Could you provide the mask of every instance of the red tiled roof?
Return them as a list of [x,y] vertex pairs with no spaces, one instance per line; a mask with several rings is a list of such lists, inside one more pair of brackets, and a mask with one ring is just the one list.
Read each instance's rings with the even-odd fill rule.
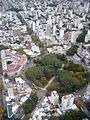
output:
[[11,64],[7,65],[7,72],[13,72],[17,71],[20,67],[20,65],[16,65]]
[[23,65],[26,60],[26,57],[24,56],[22,56],[18,63],[19,65]]
[[7,64],[7,70],[3,71],[4,72],[15,72],[19,70],[20,68],[25,62],[27,58],[26,56],[21,53],[17,52],[15,54],[17,59],[18,56],[20,60],[19,61],[18,60],[16,64],[10,63],[12,64]]

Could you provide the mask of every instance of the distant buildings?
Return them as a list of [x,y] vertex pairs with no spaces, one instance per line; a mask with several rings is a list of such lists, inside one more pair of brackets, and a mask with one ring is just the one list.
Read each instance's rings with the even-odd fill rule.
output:
[[60,38],[62,39],[64,36],[64,29],[60,29]]
[[90,31],[89,29],[85,37],[85,42],[90,42]]
[[88,48],[90,45],[90,44],[84,44],[86,45],[81,45],[81,47],[77,49],[77,53],[73,56],[73,58],[75,61],[83,63],[88,66],[90,65],[90,52]]
[[13,29],[12,27],[12,36],[21,36],[21,28],[14,27]]
[[80,31],[71,31],[71,43],[76,43],[76,39],[80,33]]
[[[89,21],[87,18],[88,13],[89,11],[89,7],[90,3],[88,1],[86,2],[80,0],[79,2],[73,1],[62,1],[58,0],[54,6],[53,4],[55,3],[52,0],[48,1],[42,3],[41,1],[39,2],[32,0],[34,1],[28,1],[14,0],[10,0],[10,1],[16,9],[20,9],[19,13],[26,22],[28,26],[29,29],[30,27],[37,36],[38,36],[41,41],[41,42],[45,43],[46,42],[45,46],[49,46],[56,45],[55,47],[56,48],[50,51],[53,53],[63,53],[63,46],[65,46],[66,49],[64,50],[64,54],[66,50],[67,51],[69,44],[74,44],[76,43],[76,39],[80,33],[82,29],[88,26]],[[7,40],[7,42],[4,40],[9,39],[9,41],[13,43],[16,39],[22,36],[20,35],[24,35],[24,39],[26,39],[27,30],[25,25],[22,25],[21,21],[18,18],[16,12],[9,10],[6,12],[4,12],[3,9],[0,15],[1,19],[0,20],[1,32],[0,36],[4,36],[2,41],[3,41],[9,45],[13,48],[17,48],[16,49],[21,47],[25,48],[25,43],[20,41],[21,44],[19,45],[14,43],[12,46],[12,44],[8,44],[9,43]],[[85,38],[85,42],[88,42],[90,37],[88,32]],[[3,2],[4,6],[9,6],[8,3],[9,2]],[[15,1],[17,1],[18,4],[15,4]],[[62,47],[60,47],[60,43],[62,46]],[[22,6],[23,12],[21,9]],[[2,32],[3,29],[3,34]],[[6,0],[2,0],[4,1]]]
[[37,56],[41,55],[41,52],[38,46],[31,42],[29,48],[28,49],[24,49],[24,52],[32,58],[36,57]]
[[49,38],[50,38],[51,34],[51,26],[52,25],[48,24],[46,26],[46,37]]

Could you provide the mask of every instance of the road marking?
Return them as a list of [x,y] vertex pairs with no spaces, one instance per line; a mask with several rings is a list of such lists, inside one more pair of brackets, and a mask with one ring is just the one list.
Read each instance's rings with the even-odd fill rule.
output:
[[25,115],[25,114],[20,118],[23,119]]

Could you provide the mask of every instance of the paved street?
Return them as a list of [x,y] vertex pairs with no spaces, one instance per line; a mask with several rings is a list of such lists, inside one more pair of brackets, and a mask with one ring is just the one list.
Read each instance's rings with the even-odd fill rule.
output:
[[87,87],[87,85],[85,86],[74,94],[75,96],[79,96],[79,95],[83,96],[86,91]]
[[[21,120],[26,120],[25,113],[24,115],[24,111],[21,106],[18,110],[19,111],[15,114],[15,118],[21,118]],[[13,118],[13,120],[14,120],[14,119]]]
[[[81,89],[75,93],[74,92],[75,97],[78,97],[84,104],[85,100],[84,97],[84,93],[86,93],[87,85],[85,86]],[[85,108],[84,109],[87,115],[90,116],[90,110],[89,112],[85,106],[84,105]],[[83,100],[84,100],[84,101],[83,102]]]

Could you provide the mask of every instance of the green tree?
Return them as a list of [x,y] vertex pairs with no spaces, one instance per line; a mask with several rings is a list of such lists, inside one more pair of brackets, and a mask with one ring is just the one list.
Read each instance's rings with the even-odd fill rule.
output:
[[85,37],[87,33],[87,31],[86,30],[82,30],[82,33],[77,37],[76,41],[79,42],[84,42],[85,41]]
[[35,92],[34,91],[31,95],[31,99],[28,99],[28,100],[24,102],[22,106],[25,112],[25,116],[26,115],[32,112],[32,111],[36,106],[38,99],[38,98]]
[[76,52],[77,53],[78,46],[77,45],[73,45],[67,50],[66,54],[69,56],[73,56]]
[[4,110],[5,112],[4,108],[0,107],[0,120],[4,114]]
[[39,80],[43,77],[44,77],[43,68],[42,66],[38,66],[38,68],[36,65],[34,68],[33,66],[30,70],[29,68],[26,72],[26,75],[29,79],[34,80],[36,79]]
[[54,76],[54,71],[55,73],[54,67],[50,65],[44,67],[44,71],[42,72],[44,72],[44,76],[48,79],[52,79],[50,78]]
[[22,120],[20,118],[16,118],[13,120]]
[[36,63],[42,66],[46,66],[50,65],[54,67],[55,68],[61,68],[61,63],[60,59],[57,58],[56,55],[52,54],[50,54],[46,56],[40,60],[37,60]]
[[7,64],[11,64],[13,62],[11,61],[7,61]]
[[83,73],[82,74],[83,78],[85,78],[89,83],[90,79],[90,72],[85,72]]
[[[51,76],[52,78],[54,74],[54,70],[53,66],[49,65],[47,66],[35,66],[30,69],[29,68],[26,72],[26,77],[30,79],[36,83],[36,85],[40,85],[40,86],[43,85],[43,86],[46,85],[51,78]],[[41,84],[39,84],[39,83],[40,83]]]
[[19,20],[20,20],[22,24],[27,25],[26,21],[24,19],[20,13],[17,13],[17,16]]
[[58,117],[52,115],[49,120],[58,120]]
[[71,61],[70,61],[66,64],[65,65],[64,69],[69,70],[67,71],[80,72],[84,72],[85,71],[83,66],[79,64],[75,64]]
[[43,86],[45,86],[48,82],[47,78],[46,77],[42,77],[40,81]]
[[57,54],[56,56],[59,60],[60,58],[60,61],[67,61],[66,55],[62,54]]
[[59,120],[81,120],[85,118],[86,116],[85,112],[81,111],[71,110],[73,111],[67,112],[63,115],[59,117]]
[[57,79],[59,82],[64,88],[67,92],[69,92],[77,90],[80,86],[80,81],[76,78],[71,76],[68,72],[69,71],[63,70],[58,69],[56,73],[57,77]]
[[8,78],[8,74],[6,72],[4,75],[5,78]]
[[1,81],[0,84],[0,91],[4,89],[4,85]]
[[40,40],[38,36],[34,35],[31,36],[31,37],[34,43],[35,41],[36,45],[40,46],[38,47],[43,47],[43,44]]
[[3,45],[0,45],[0,51],[6,49],[7,49],[9,48]]
[[31,28],[27,28],[28,34],[32,35],[33,31]]

